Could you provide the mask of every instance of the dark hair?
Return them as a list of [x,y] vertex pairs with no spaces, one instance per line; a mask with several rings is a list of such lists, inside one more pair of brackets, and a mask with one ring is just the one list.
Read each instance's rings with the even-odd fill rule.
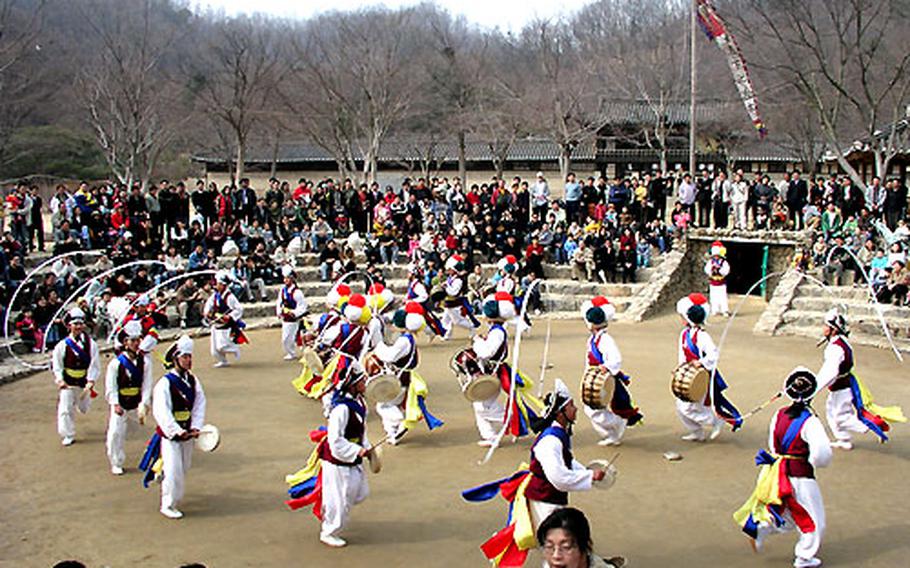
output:
[[539,545],[543,546],[550,531],[556,529],[563,529],[572,535],[580,551],[586,555],[590,553],[592,548],[590,525],[584,514],[578,509],[567,507],[556,510],[545,519],[539,526],[536,534]]
[[64,560],[54,564],[53,568],[85,568],[85,564],[77,560]]

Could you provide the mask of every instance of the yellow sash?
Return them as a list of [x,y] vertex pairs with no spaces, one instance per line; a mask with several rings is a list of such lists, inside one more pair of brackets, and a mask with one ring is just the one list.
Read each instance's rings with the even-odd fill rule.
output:
[[128,387],[119,389],[119,394],[126,396],[137,396],[140,392],[139,387]]
[[180,411],[174,411],[174,417],[176,421],[185,421],[190,419],[191,415],[190,411],[186,410],[182,410]]
[[76,379],[80,379],[87,376],[87,369],[78,369],[64,368],[64,372],[69,376]]

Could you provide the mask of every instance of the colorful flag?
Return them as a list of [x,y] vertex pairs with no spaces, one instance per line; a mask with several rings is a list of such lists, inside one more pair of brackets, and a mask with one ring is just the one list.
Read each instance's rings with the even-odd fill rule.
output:
[[697,18],[700,25],[710,40],[716,43],[726,56],[737,88],[752,122],[762,138],[768,133],[759,111],[756,94],[744,59],[738,45],[713,7],[708,0],[697,0]]

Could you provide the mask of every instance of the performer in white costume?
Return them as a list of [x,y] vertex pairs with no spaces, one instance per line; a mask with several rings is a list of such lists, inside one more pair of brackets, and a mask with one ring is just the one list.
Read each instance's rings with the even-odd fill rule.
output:
[[191,372],[193,360],[193,339],[184,335],[168,350],[164,360],[174,368],[155,384],[153,396],[153,415],[157,424],[157,433],[160,437],[160,455],[162,462],[161,501],[160,513],[168,518],[179,519],[184,515],[176,508],[184,494],[186,472],[190,470],[194,441],[205,422],[206,400],[201,382]]
[[594,429],[602,438],[597,444],[604,446],[620,445],[627,425],[634,425],[642,420],[642,415],[634,405],[627,387],[630,377],[621,371],[622,363],[622,356],[616,343],[607,331],[608,325],[615,315],[615,308],[604,296],[598,296],[582,305],[582,314],[591,334],[587,344],[586,363],[588,367],[604,366],[611,376],[608,380],[615,381],[613,397],[606,407],[595,409],[583,403],[583,411],[590,420]]
[[322,525],[319,539],[330,547],[344,547],[347,543],[340,536],[348,521],[352,507],[366,499],[370,492],[362,462],[369,452],[370,445],[368,440],[366,425],[367,410],[363,398],[365,386],[365,375],[360,371],[351,370],[334,393],[328,420],[327,443],[320,446],[320,458],[322,462]]
[[764,541],[770,534],[798,529],[800,535],[795,548],[793,566],[797,568],[816,567],[823,563],[817,556],[820,549],[826,526],[824,505],[819,486],[815,478],[815,468],[828,466],[832,457],[832,450],[823,425],[809,407],[817,388],[816,378],[807,368],[799,367],[791,372],[785,383],[784,392],[792,401],[792,405],[780,409],[771,420],[768,441],[770,451],[760,450],[754,461],[762,468],[755,491],[748,501],[734,515],[734,519],[749,537],[755,551],[760,551]]
[[826,388],[829,390],[826,406],[826,414],[828,425],[835,439],[831,447],[850,451],[853,447],[851,433],[860,433],[873,432],[883,443],[887,441],[891,422],[907,422],[901,408],[896,406],[885,407],[875,404],[871,394],[865,384],[854,374],[855,362],[853,349],[847,340],[848,332],[846,318],[835,308],[828,311],[825,316],[823,333],[826,341],[823,364],[818,373],[819,390]]
[[85,314],[80,308],[72,308],[65,317],[70,333],[54,347],[52,357],[52,369],[55,382],[59,392],[57,415],[57,428],[64,447],[74,443],[76,434],[75,423],[76,410],[83,414],[89,411],[92,397],[96,396],[94,386],[100,375],[100,357],[97,344],[85,330]]
[[729,311],[726,280],[730,272],[730,263],[725,259],[726,249],[721,241],[715,241],[711,246],[711,255],[705,264],[704,271],[709,280],[709,294],[711,310],[711,315],[720,314],[724,316],[729,316]]
[[128,431],[130,421],[144,424],[145,418],[151,408],[151,398],[153,385],[151,356],[140,350],[140,344],[143,339],[143,328],[139,321],[133,320],[124,325],[117,337],[124,349],[107,366],[105,397],[110,407],[110,416],[108,425],[106,445],[111,471],[114,475],[122,475],[125,458],[124,444]]
[[298,336],[302,319],[307,314],[308,308],[303,292],[296,286],[294,270],[291,266],[286,265],[281,268],[284,282],[276,303],[276,314],[281,322],[282,336],[282,345],[285,353],[284,360],[295,360],[297,356],[297,350]]
[[238,344],[247,342],[242,330],[245,325],[242,321],[243,307],[228,287],[231,278],[229,272],[221,271],[216,274],[215,289],[204,305],[203,314],[211,323],[211,334],[210,338],[211,354],[215,361],[214,367],[222,367],[230,365],[225,355],[232,354],[239,360],[240,356],[240,348]]
[[479,321],[473,315],[472,309],[466,299],[467,289],[467,282],[464,275],[464,262],[458,257],[454,255],[446,261],[445,266],[447,277],[444,284],[445,296],[443,301],[444,311],[441,323],[445,330],[444,339],[448,340],[451,336],[455,326],[460,326],[469,330],[472,336],[480,325]]

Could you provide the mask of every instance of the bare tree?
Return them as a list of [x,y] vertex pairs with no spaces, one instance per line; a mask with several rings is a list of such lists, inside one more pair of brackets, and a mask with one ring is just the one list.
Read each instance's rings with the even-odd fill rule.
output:
[[910,53],[905,44],[906,29],[910,29],[910,8],[904,0],[741,0],[739,24],[750,39],[746,47],[754,46],[750,55],[766,69],[788,81],[799,94],[803,103],[814,112],[827,145],[841,166],[859,186],[865,187],[864,180],[845,158],[844,151],[857,139],[867,144],[874,156],[876,175],[887,175],[890,162],[899,150],[900,124],[910,103]]
[[513,53],[516,58],[515,63],[524,66],[530,85],[522,101],[524,119],[534,130],[547,137],[560,148],[559,164],[562,177],[566,176],[571,167],[573,153],[580,144],[591,139],[604,124],[602,110],[603,102],[598,77],[583,56],[569,28],[562,22],[538,20],[531,23],[522,31],[517,48]]
[[350,13],[331,13],[311,20],[295,42],[296,84],[309,92],[305,95],[290,101],[293,106],[301,106],[302,128],[311,134],[315,142],[336,157],[340,169],[354,169],[355,158],[362,160],[362,177],[364,181],[374,181],[377,170],[377,162],[382,142],[396,125],[406,119],[417,93],[413,87],[419,79],[415,70],[403,64],[418,57],[421,46],[414,36],[418,27],[410,7],[394,12],[381,7]]
[[44,12],[47,4],[46,0],[27,2],[20,0],[0,0],[0,165],[7,164],[9,160],[16,158],[5,155],[6,145],[12,131],[21,124],[30,111],[34,96],[34,86],[41,69],[40,60],[37,65],[32,62],[40,57],[41,45],[39,40],[42,30]]
[[286,59],[282,51],[281,30],[274,21],[268,22],[258,18],[239,17],[218,21],[209,33],[200,34],[205,38],[197,57],[187,62],[186,69],[200,111],[223,123],[231,133],[235,167],[235,183],[243,177],[249,142],[253,131],[275,119],[274,105],[281,99],[277,91],[286,67]]
[[681,0],[602,0],[587,6],[576,15],[572,28],[577,38],[584,57],[601,77],[606,79],[606,89],[615,98],[636,103],[647,112],[629,133],[636,143],[640,143],[658,153],[661,171],[667,171],[668,142],[674,126],[671,111],[687,98],[689,85],[687,36],[685,30],[688,2]]
[[161,63],[178,36],[178,26],[155,25],[152,0],[129,0],[121,3],[119,10],[113,13],[94,9],[93,2],[84,2],[81,15],[89,24],[96,36],[98,47],[94,60],[85,66],[78,78],[77,86],[97,141],[114,176],[122,183],[131,184],[137,181],[146,186],[162,153],[177,133],[178,125],[173,108],[175,90],[173,82],[162,72]]

